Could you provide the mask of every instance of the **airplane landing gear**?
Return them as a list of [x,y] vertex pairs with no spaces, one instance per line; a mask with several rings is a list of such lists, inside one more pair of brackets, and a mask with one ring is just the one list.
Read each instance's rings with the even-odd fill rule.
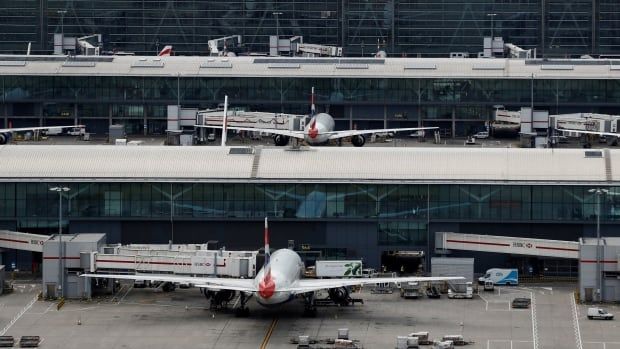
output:
[[245,292],[240,292],[240,297],[239,301],[240,301],[239,307],[235,310],[235,316],[240,317],[245,317],[249,316],[249,307],[246,306],[247,302],[248,302],[250,297],[245,294]]
[[316,317],[317,311],[315,300],[315,293],[313,292],[309,292],[305,294],[304,295],[304,316],[307,317]]

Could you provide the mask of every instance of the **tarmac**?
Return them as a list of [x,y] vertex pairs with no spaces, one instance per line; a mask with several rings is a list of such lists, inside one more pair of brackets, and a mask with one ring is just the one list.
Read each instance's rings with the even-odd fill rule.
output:
[[[449,299],[444,295],[439,299],[402,299],[396,291],[392,294],[372,294],[368,286],[352,297],[364,299],[364,303],[345,307],[331,306],[319,307],[316,318],[303,317],[302,301],[294,301],[279,308],[271,309],[262,308],[253,301],[248,302],[252,313],[246,318],[236,317],[232,311],[209,309],[208,302],[197,289],[179,289],[169,293],[158,292],[154,289],[137,289],[126,283],[116,295],[97,298],[90,301],[69,301],[58,311],[56,302],[35,299],[40,290],[40,284],[21,282],[12,294],[0,296],[0,330],[16,338],[28,335],[42,336],[41,348],[134,348],[138,349],[175,348],[297,348],[290,340],[304,334],[316,339],[336,338],[338,328],[349,328],[350,339],[357,341],[362,348],[395,348],[396,337],[419,331],[429,331],[431,339],[440,339],[444,335],[461,335],[471,343],[465,348],[498,349],[553,348],[564,349],[620,349],[619,320],[607,321],[586,319],[587,305],[575,305],[573,295],[574,285],[499,287],[493,292],[482,292],[471,299]],[[516,297],[532,298],[530,309],[512,309],[509,302]],[[606,307],[611,313],[618,313],[619,308],[615,305]]]

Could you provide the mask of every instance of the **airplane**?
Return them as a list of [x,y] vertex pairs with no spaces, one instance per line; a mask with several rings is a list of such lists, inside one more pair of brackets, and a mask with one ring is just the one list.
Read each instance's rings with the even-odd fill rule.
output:
[[278,146],[286,146],[291,138],[303,140],[309,145],[314,146],[327,144],[331,141],[350,137],[353,145],[357,147],[362,147],[366,141],[365,135],[380,133],[393,133],[398,132],[436,129],[439,127],[426,127],[404,128],[354,130],[334,131],[335,122],[331,115],[324,113],[319,113],[315,115],[314,94],[314,88],[312,88],[312,97],[311,112],[312,118],[302,131],[287,130],[270,128],[259,128],[228,126],[227,124],[226,115],[224,115],[223,126],[205,125],[194,125],[197,127],[202,127],[222,129],[224,133],[228,129],[243,131],[258,131],[273,134],[274,143]]
[[90,278],[137,280],[190,284],[194,286],[205,290],[205,296],[211,291],[214,297],[232,299],[236,291],[240,293],[239,306],[236,310],[238,316],[249,316],[249,309],[246,304],[252,296],[256,297],[257,303],[264,307],[270,308],[282,305],[300,296],[304,298],[305,304],[305,314],[312,316],[316,314],[316,308],[314,297],[315,291],[327,290],[331,300],[338,304],[343,304],[348,297],[348,287],[361,285],[383,283],[440,281],[461,280],[465,277],[416,277],[345,278],[323,279],[307,279],[303,278],[305,267],[299,254],[289,249],[280,249],[270,254],[268,219],[264,219],[264,242],[265,260],[264,265],[259,271],[254,279],[243,279],[208,277],[185,276],[165,274],[141,274],[131,275],[109,274],[93,274],[87,273],[79,276]]
[[72,125],[68,126],[58,126],[36,127],[12,128],[0,129],[0,145],[9,143],[11,139],[14,132],[35,131],[54,129],[75,128],[83,128],[83,125]]

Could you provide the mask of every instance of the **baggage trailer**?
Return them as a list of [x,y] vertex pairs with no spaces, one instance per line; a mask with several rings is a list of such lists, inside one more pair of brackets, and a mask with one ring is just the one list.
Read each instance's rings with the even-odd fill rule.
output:
[[475,343],[472,341],[466,341],[462,335],[446,335],[442,337],[442,341],[444,342],[448,341],[453,343],[454,346],[462,346]]
[[420,294],[420,286],[418,282],[407,282],[401,285],[400,294],[401,297],[407,299],[412,298],[416,299],[419,298]]
[[427,331],[423,331],[419,332],[410,333],[407,337],[416,337],[418,340],[418,344],[421,345],[432,345],[433,341],[429,339],[429,332]]

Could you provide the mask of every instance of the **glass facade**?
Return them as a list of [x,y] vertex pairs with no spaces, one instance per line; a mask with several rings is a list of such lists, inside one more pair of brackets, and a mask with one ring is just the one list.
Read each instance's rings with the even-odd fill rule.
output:
[[65,118],[67,123],[77,122],[85,124],[90,132],[101,134],[107,132],[108,120],[126,124],[128,133],[141,133],[146,120],[148,133],[162,133],[165,128],[167,105],[178,105],[203,108],[218,106],[227,94],[236,105],[257,111],[272,111],[281,109],[288,113],[308,113],[308,92],[314,86],[318,92],[317,104],[330,106],[330,113],[347,128],[350,116],[354,116],[359,127],[369,127],[362,122],[382,121],[386,119],[393,122],[392,126],[415,127],[419,119],[432,126],[434,121],[456,120],[456,135],[471,133],[461,121],[478,121],[480,128],[485,120],[491,120],[496,104],[516,109],[531,102],[533,83],[535,107],[555,113],[582,112],[614,113],[620,106],[620,80],[486,79],[464,79],[288,78],[148,77],[42,76],[7,76],[0,76],[0,113],[15,126],[38,126],[41,118],[49,118],[43,124],[61,124]]
[[[162,0],[22,0],[18,1],[0,0],[0,53],[24,53],[28,42],[32,42],[35,53],[50,53],[53,49],[53,34],[63,32],[68,36],[79,37],[96,33],[103,35],[104,50],[116,50],[141,54],[153,54],[166,45],[173,45],[178,54],[207,54],[207,40],[232,35],[242,35],[246,46],[253,51],[264,52],[268,51],[268,37],[277,33],[287,37],[301,34],[308,43],[343,46],[347,55],[372,54],[379,48],[395,55],[446,55],[450,52],[465,52],[476,53],[482,50],[482,37],[494,35],[527,49],[536,48],[541,55],[618,54],[620,24],[615,0],[454,0],[269,0],[205,1],[183,0],[172,1]],[[57,11],[66,11],[63,16]],[[283,13],[275,17],[274,12]]]
[[[417,240],[418,231],[425,231],[425,224],[430,221],[483,222],[592,222],[596,217],[596,195],[588,192],[589,187],[574,186],[496,185],[331,184],[184,183],[72,183],[67,185],[72,190],[64,196],[63,216],[70,219],[91,218],[116,220],[121,219],[167,219],[171,217],[193,219],[258,220],[265,216],[296,220],[333,220],[346,219],[364,221],[368,220],[382,222],[383,240]],[[0,220],[41,221],[42,226],[58,216],[58,194],[49,190],[50,185],[43,183],[0,183]],[[610,193],[601,199],[601,220],[611,222],[620,221],[620,187],[609,187]]]

